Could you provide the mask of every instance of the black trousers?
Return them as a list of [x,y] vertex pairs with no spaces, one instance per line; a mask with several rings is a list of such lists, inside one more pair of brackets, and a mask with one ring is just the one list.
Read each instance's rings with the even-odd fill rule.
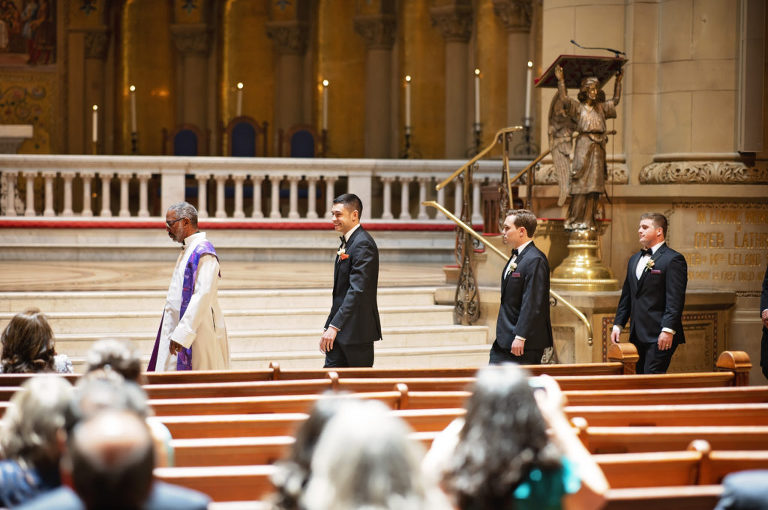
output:
[[374,360],[374,349],[373,342],[350,344],[343,345],[335,341],[333,347],[330,351],[326,353],[324,368],[351,367],[372,367]]
[[636,374],[665,374],[670,364],[672,356],[678,345],[675,341],[670,348],[664,351],[659,351],[657,342],[649,343],[642,343],[638,342],[633,344],[638,348],[639,359],[636,365]]
[[489,364],[493,365],[508,362],[513,362],[521,364],[534,365],[541,364],[541,360],[543,353],[543,349],[529,349],[525,347],[522,356],[514,356],[510,351],[499,346],[498,342],[494,340],[490,353],[490,357]]

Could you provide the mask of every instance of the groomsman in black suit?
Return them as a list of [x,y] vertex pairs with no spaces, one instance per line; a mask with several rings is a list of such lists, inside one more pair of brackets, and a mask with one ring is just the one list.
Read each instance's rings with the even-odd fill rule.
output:
[[380,320],[377,305],[377,290],[379,267],[379,258],[377,246],[373,238],[359,223],[363,207],[361,200],[355,194],[342,194],[333,201],[332,220],[335,230],[341,234],[341,243],[335,259],[334,272],[333,302],[320,342],[320,349],[325,355],[325,367],[373,367],[374,355],[373,342],[382,339]]
[[667,219],[663,214],[647,213],[641,216],[638,232],[642,250],[630,257],[626,275],[611,334],[611,341],[618,343],[621,330],[630,318],[630,341],[638,348],[639,360],[635,369],[638,374],[649,373],[661,374],[666,373],[673,354],[679,344],[685,343],[682,319],[687,283],[687,265],[683,256],[666,245]]
[[760,304],[761,316],[763,324],[761,346],[761,359],[760,363],[764,376],[768,379],[768,268],[767,266],[763,282]]
[[490,352],[490,364],[496,364],[510,361],[526,364],[540,364],[544,349],[553,345],[549,305],[550,271],[548,261],[544,253],[537,248],[532,241],[537,225],[537,218],[531,211],[521,209],[510,211],[505,219],[502,231],[504,242],[513,247],[512,254],[503,271],[501,281],[501,300],[496,329],[496,337]]

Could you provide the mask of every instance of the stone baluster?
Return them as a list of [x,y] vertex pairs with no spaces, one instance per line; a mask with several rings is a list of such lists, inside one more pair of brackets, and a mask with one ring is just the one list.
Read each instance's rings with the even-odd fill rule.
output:
[[243,184],[247,176],[243,174],[234,174],[232,176],[235,186],[235,192],[234,201],[235,199],[234,216],[236,218],[244,218],[245,214],[243,208]]
[[481,189],[483,182],[483,178],[474,178],[472,184],[472,213],[471,220],[473,224],[479,223],[483,223],[483,218],[481,213],[480,194]]
[[263,218],[264,216],[262,209],[262,186],[263,176],[252,176],[251,178],[253,185],[253,207],[252,218]]
[[330,217],[331,211],[335,197],[335,188],[334,188],[337,178],[333,176],[325,176],[324,178],[326,185],[326,202],[325,213],[326,217]]
[[129,208],[129,186],[133,173],[130,172],[117,173],[120,183],[120,202],[119,217],[129,217],[131,216]]
[[137,177],[139,181],[139,206],[138,217],[149,217],[148,202],[148,182],[151,178],[151,174],[146,172],[137,173]]
[[280,211],[280,190],[279,188],[282,177],[281,175],[270,175],[269,179],[271,184],[271,209],[269,217],[278,219],[281,218]]
[[75,176],[75,172],[63,172],[61,173],[63,180],[64,185],[63,194],[64,204],[61,216],[65,216],[69,217],[74,215],[72,207],[73,199],[73,194],[72,183]]
[[102,186],[101,196],[102,200],[102,207],[100,212],[100,216],[105,217],[112,217],[111,206],[111,198],[110,183],[112,175],[111,173],[105,173],[100,173],[101,182]]
[[386,177],[382,177],[381,180],[383,184],[383,206],[382,219],[392,220],[394,217],[391,210],[391,187],[392,183],[396,178],[388,176]]
[[198,218],[208,218],[207,201],[207,185],[210,175],[206,174],[196,174],[195,178],[198,184]]
[[18,172],[13,171],[9,171],[2,174],[5,176],[6,196],[5,216],[16,216],[15,202]]
[[417,218],[420,220],[426,220],[430,218],[427,213],[426,206],[422,203],[426,201],[427,193],[427,186],[431,181],[431,177],[418,177],[419,189],[419,212]]
[[81,172],[80,175],[83,185],[83,208],[81,214],[82,217],[93,217],[92,204],[92,180],[96,174],[92,172]]
[[23,172],[23,175],[26,179],[26,201],[25,216],[36,216],[34,198],[34,183],[37,171],[32,172]]
[[[441,188],[441,189],[437,191],[437,202],[442,205],[444,205],[445,201],[445,188]],[[443,217],[442,213],[436,212],[434,218],[432,218],[436,220],[444,218]]]
[[53,181],[58,173],[54,171],[47,171],[42,173],[44,180],[45,193],[44,194],[44,201],[45,205],[43,215],[48,217],[55,216],[55,212],[53,208]]
[[457,178],[454,182],[454,210],[453,212],[456,217],[461,217],[462,206],[463,204],[463,188],[462,181]]
[[316,199],[316,186],[318,178],[316,177],[307,177],[308,185],[308,208],[306,217],[309,219],[317,219],[318,217]]
[[409,183],[411,179],[411,176],[405,177],[401,176],[397,178],[401,181],[401,210],[399,218],[401,220],[408,220],[412,219],[412,218],[409,212]]
[[216,205],[215,218],[227,218],[225,207],[225,186],[228,175],[216,174],[214,178],[216,182]]
[[288,179],[290,187],[289,198],[289,213],[288,217],[292,219],[299,218],[298,207],[298,183],[302,176],[294,175],[289,175]]

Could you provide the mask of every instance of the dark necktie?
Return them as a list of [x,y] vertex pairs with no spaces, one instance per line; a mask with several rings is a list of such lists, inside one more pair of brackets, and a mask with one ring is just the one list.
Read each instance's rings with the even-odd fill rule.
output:
[[340,243],[339,249],[345,248],[346,244],[346,240],[344,236],[340,236],[340,240],[341,244]]

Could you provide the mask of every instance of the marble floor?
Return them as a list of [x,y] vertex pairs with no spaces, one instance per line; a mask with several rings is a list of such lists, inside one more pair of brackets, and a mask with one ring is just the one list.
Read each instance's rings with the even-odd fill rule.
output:
[[[77,262],[1,261],[0,266],[0,292],[25,291],[128,290],[154,290],[167,289],[173,268],[172,264],[161,262]],[[222,274],[220,288],[229,289],[311,288],[332,286],[333,266],[326,262],[228,262],[221,268]],[[445,285],[445,279],[442,266],[435,264],[384,263],[380,265],[379,287]]]

